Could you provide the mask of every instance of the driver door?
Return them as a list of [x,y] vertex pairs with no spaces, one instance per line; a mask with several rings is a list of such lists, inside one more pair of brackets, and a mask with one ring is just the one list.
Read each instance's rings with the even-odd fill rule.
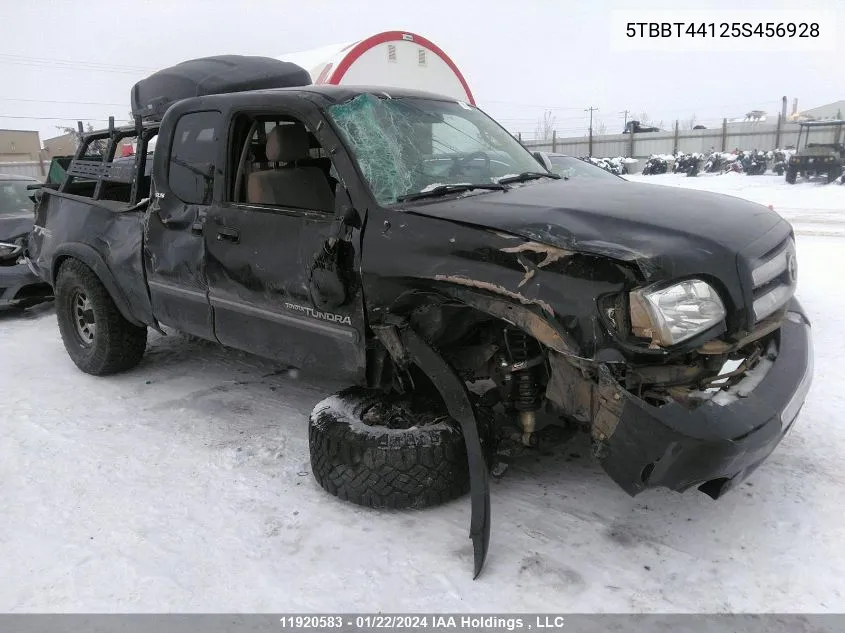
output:
[[[222,344],[236,347],[303,369],[313,368],[323,375],[360,382],[365,372],[365,323],[360,278],[360,235],[358,229],[348,229],[335,211],[334,199],[309,195],[310,190],[294,192],[277,186],[270,199],[253,199],[249,183],[250,173],[273,176],[275,172],[288,170],[290,187],[314,177],[326,179],[308,181],[331,197],[332,162],[321,148],[337,146],[326,126],[317,124],[318,113],[292,107],[266,112],[234,112],[227,128],[231,130],[227,153],[229,179],[223,199],[209,211],[205,234],[209,299],[213,310],[215,336]],[[340,253],[335,268],[346,290],[343,299],[323,301],[314,292],[315,270],[325,271],[329,240],[339,237]],[[271,154],[266,140],[277,126],[301,126],[306,130],[309,146],[295,159],[289,147],[281,158]],[[315,199],[322,199],[324,204],[314,204]]]

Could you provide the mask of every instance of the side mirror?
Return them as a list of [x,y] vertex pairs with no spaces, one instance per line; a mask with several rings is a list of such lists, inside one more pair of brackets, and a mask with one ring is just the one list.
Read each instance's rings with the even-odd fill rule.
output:
[[346,187],[339,182],[335,188],[335,215],[342,219],[343,224],[352,228],[360,228],[361,224],[361,218],[357,211],[354,207]]

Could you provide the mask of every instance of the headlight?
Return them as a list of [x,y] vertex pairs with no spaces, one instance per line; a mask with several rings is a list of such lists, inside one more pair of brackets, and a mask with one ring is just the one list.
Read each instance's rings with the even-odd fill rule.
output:
[[721,322],[726,314],[723,302],[716,291],[708,284],[701,280],[692,279],[659,289],[642,289],[631,292],[630,297],[631,322],[635,335],[650,339],[659,346],[669,346],[679,343],[705,331]]

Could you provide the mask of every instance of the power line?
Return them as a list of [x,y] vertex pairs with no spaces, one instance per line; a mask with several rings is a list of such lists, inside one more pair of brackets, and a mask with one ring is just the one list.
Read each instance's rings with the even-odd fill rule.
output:
[[0,60],[4,64],[10,64],[43,70],[71,70],[85,72],[83,71],[102,73],[120,74],[137,76],[150,71],[136,71],[113,69],[105,67],[98,68],[96,67],[85,67],[56,64],[45,64]]
[[0,101],[8,101],[34,103],[46,103],[68,105],[93,105],[116,106],[121,106],[126,107],[125,103],[88,102],[72,101],[49,100],[37,99],[7,98],[0,98]]
[[512,105],[524,107],[534,107],[547,109],[552,110],[569,110],[574,111],[581,110],[581,108],[569,107],[555,106],[535,104],[527,104],[507,101],[493,100],[488,100],[480,100],[486,103],[498,103],[508,105]]
[[41,120],[64,121],[68,120],[79,121],[79,120],[86,121],[108,121],[108,118],[90,117],[54,117],[30,116],[4,115],[0,114],[0,119],[4,118],[11,119],[24,119]]
[[94,61],[74,60],[33,57],[4,53],[0,53],[0,57],[4,61],[11,63],[21,62],[22,63],[30,63],[54,65],[57,64],[68,64],[78,66],[85,66],[103,68],[117,69],[125,71],[155,71],[156,69],[149,67],[133,65],[107,63]]
[[[531,118],[527,117],[521,118],[509,118],[505,117],[499,118],[497,116],[496,120],[500,122],[519,123],[535,123],[539,120],[536,118]],[[554,122],[563,121],[583,121],[587,118],[583,115],[579,117],[561,117],[563,118],[554,117]]]
[[[769,101],[746,102],[742,104],[722,105],[707,105],[704,110],[725,109],[734,109],[756,107],[776,104],[781,104],[780,100],[773,100]],[[685,118],[702,109],[700,105],[696,107],[682,108],[673,109],[669,111],[660,111],[659,116],[665,118]],[[558,108],[548,105],[544,106],[527,104],[521,104],[501,101],[497,103],[511,103],[511,105],[521,105],[527,107],[541,107],[551,110],[559,109],[572,110],[584,110],[581,108]],[[515,117],[511,118],[503,117],[496,119],[501,121],[518,122],[525,121],[529,122],[537,120],[529,117]],[[635,115],[636,111],[630,109],[626,109],[618,114],[623,115],[627,112],[627,116]],[[581,117],[570,117],[558,120],[576,120]],[[713,120],[724,118],[726,117],[713,117]],[[496,101],[490,100],[491,103]]]

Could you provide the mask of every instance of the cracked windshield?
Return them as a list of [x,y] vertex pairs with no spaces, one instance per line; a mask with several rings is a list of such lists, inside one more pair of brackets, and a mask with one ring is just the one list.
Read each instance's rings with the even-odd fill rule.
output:
[[345,103],[329,107],[328,113],[342,133],[377,201],[384,205],[415,198],[415,194],[444,193],[460,190],[504,188],[498,180],[530,172],[545,172],[541,165],[508,133],[478,109],[460,102],[415,98],[390,99],[361,95]]

